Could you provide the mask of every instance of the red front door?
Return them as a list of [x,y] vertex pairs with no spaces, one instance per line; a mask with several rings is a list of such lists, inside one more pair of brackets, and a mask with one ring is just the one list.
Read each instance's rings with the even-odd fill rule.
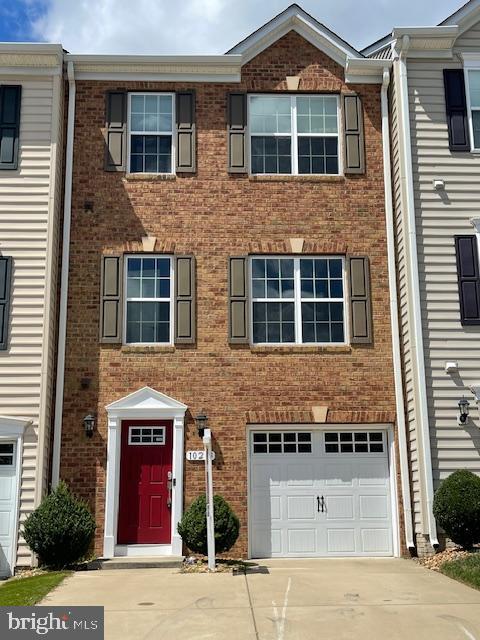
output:
[[122,422],[119,507],[119,515],[117,540],[119,544],[171,544],[171,509],[168,482],[172,469],[173,439],[173,422],[168,421],[136,420]]

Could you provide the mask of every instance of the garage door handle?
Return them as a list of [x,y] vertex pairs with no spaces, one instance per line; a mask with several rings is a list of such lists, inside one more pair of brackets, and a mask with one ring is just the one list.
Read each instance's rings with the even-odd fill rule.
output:
[[320,512],[324,513],[325,505],[325,501],[323,496],[321,496],[321,499],[318,495],[317,497],[317,511]]

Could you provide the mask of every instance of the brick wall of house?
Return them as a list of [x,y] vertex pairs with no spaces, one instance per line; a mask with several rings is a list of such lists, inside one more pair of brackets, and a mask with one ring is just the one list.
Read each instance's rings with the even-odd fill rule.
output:
[[[329,405],[328,422],[395,422],[395,404],[392,368],[381,132],[380,89],[379,85],[345,86],[343,69],[292,31],[244,67],[241,85],[136,82],[77,81],[72,227],[61,475],[94,507],[98,524],[96,552],[102,552],[107,434],[105,405],[147,385],[187,404],[186,448],[200,447],[192,416],[204,407],[214,434],[217,457],[214,472],[215,490],[230,501],[243,524],[236,552],[245,555],[247,544],[247,505],[246,422],[309,422],[313,405]],[[227,344],[227,257],[252,252],[289,253],[289,238],[305,238],[305,252],[367,254],[371,260],[374,344],[323,348],[297,346],[270,348]],[[357,91],[363,100],[367,174],[350,177],[266,177],[230,176],[227,172],[226,104],[228,91],[286,91],[286,75],[300,75],[299,91]],[[178,347],[140,347],[99,344],[100,257],[104,252],[141,250],[141,237],[148,234],[158,237],[156,250],[195,254],[197,263],[197,344]],[[197,173],[161,179],[127,178],[123,173],[104,173],[105,91],[115,89],[173,91],[194,86],[196,93],[197,137]],[[203,467],[186,462],[185,504],[204,489]],[[91,410],[98,414],[98,430],[91,440],[84,436],[81,418]],[[85,200],[93,203],[93,214],[84,210]],[[81,379],[92,378],[89,388],[82,388]]]

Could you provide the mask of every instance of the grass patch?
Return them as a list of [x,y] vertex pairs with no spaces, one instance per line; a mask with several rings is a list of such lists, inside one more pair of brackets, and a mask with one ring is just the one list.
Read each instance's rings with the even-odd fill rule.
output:
[[0,606],[30,606],[35,604],[42,600],[49,592],[60,584],[71,572],[65,571],[60,571],[56,572],[47,572],[23,578],[21,577],[12,579],[7,581],[2,585],[0,583]]
[[480,590],[480,553],[474,553],[466,557],[445,563],[441,566],[440,571],[449,577],[464,583],[465,584],[476,589]]

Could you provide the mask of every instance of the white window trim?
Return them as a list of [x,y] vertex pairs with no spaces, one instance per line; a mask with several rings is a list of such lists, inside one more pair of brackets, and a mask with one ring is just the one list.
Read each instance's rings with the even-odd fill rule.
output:
[[[177,132],[176,125],[176,106],[175,99],[176,97],[174,92],[157,92],[141,91],[137,92],[129,92],[127,101],[128,105],[127,112],[127,173],[131,172],[131,135],[172,135],[171,160],[171,171],[155,173],[147,172],[135,172],[135,174],[142,175],[175,175],[176,163],[176,136]],[[131,117],[131,98],[136,95],[148,96],[171,96],[172,100],[172,131],[159,132],[131,131],[130,125]]]
[[[129,426],[128,435],[128,446],[165,446],[166,442],[166,429],[164,426],[138,425],[133,426]],[[162,434],[162,442],[132,442],[132,429],[152,429],[161,430]],[[138,437],[142,437],[141,433]]]
[[[347,294],[348,294],[345,256],[339,255],[259,255],[249,255],[249,297],[250,303],[249,316],[251,331],[250,346],[288,347],[295,346],[344,346],[349,344],[349,319]],[[302,325],[301,302],[343,302],[344,312],[344,342],[302,342]],[[295,342],[253,342],[253,302],[294,302]],[[343,298],[301,298],[300,259],[342,259]],[[252,259],[290,259],[294,260],[294,298],[253,298]]]
[[[291,95],[286,93],[270,94],[257,94],[253,93],[248,95],[247,105],[247,125],[248,151],[248,171],[250,176],[260,175],[283,176],[297,175],[302,176],[343,176],[343,151],[341,147],[342,133],[342,123],[340,97],[338,94],[323,93],[297,94]],[[250,126],[250,106],[251,98],[258,97],[290,97],[290,104],[291,122],[290,133],[269,133],[263,135],[274,137],[285,137],[289,136],[291,140],[291,161],[292,171],[289,173],[263,173],[257,174],[252,172],[251,168],[252,146],[252,137],[261,135],[263,134],[252,134]],[[304,133],[298,134],[297,129],[297,116],[296,99],[298,96],[303,97],[335,97],[337,104],[337,133]],[[320,174],[316,173],[298,173],[298,149],[297,142],[299,137],[332,137],[338,139],[337,147],[338,157],[338,173],[334,174],[324,173]]]
[[[174,262],[172,254],[166,254],[156,253],[150,254],[143,253],[139,254],[125,254],[124,259],[123,290],[125,293],[123,303],[123,336],[122,343],[127,346],[170,346],[174,344]],[[127,342],[127,302],[169,302],[170,306],[170,321],[169,342]],[[168,258],[170,261],[170,298],[129,298],[127,295],[127,285],[128,263],[129,259],[147,259],[150,258]]]

